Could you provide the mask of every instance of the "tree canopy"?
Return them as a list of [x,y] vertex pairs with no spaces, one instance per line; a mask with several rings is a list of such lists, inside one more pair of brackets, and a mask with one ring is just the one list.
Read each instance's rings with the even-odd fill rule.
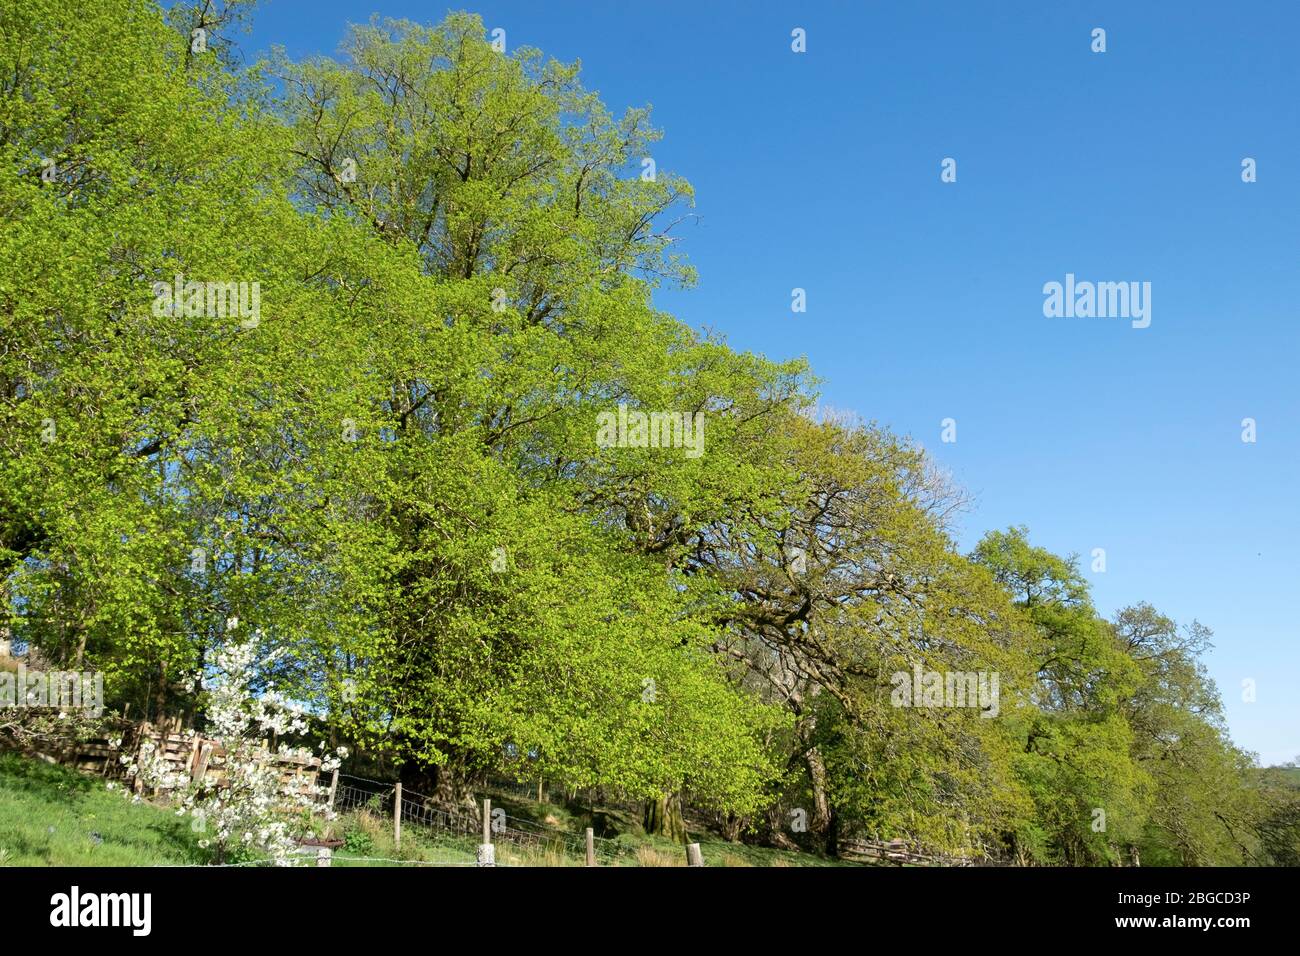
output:
[[[659,135],[645,107],[616,116],[580,82],[578,66],[492,45],[478,17],[454,13],[435,26],[380,19],[351,29],[338,57],[294,62],[282,50],[249,67],[234,52],[243,3],[158,6],[134,0],[76,10],[54,0],[0,6],[0,628],[57,664],[103,671],[113,706],[202,720],[206,699],[187,679],[233,642],[256,642],[260,682],[302,705],[335,738],[456,803],[489,774],[608,789],[647,803],[651,825],[673,831],[686,804],[738,836],[830,852],[851,836],[906,837],[943,850],[1066,864],[1295,862],[1300,798],[1229,741],[1217,692],[1198,659],[1211,634],[1202,624],[1180,626],[1145,603],[1102,617],[1075,562],[1032,545],[1024,528],[993,532],[962,555],[949,522],[963,502],[918,446],[875,423],[818,411],[817,383],[804,362],[739,352],[656,308],[655,289],[694,281],[674,232],[695,201],[687,180],[643,165]],[[953,704],[953,684],[994,698]],[[599,440],[600,422],[619,421],[618,441]]]

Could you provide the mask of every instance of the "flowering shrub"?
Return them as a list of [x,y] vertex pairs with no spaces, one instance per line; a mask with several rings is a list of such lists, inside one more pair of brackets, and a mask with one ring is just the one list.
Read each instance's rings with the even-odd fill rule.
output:
[[[127,777],[136,781],[135,801],[139,802],[141,798],[139,792],[142,788],[166,791],[180,791],[189,785],[189,775],[181,771],[173,770],[154,741],[145,739],[134,753],[124,754],[120,759],[125,766]],[[193,738],[194,732],[190,731],[185,736]],[[120,738],[117,738],[117,746],[120,746]]]
[[[224,749],[223,778],[217,785],[192,786],[188,774],[170,769],[154,743],[145,741],[134,756],[122,758],[131,773],[147,787],[158,787],[178,794],[178,815],[191,815],[193,831],[202,835],[199,846],[212,849],[217,863],[230,862],[266,855],[277,865],[293,865],[299,838],[311,836],[312,812],[321,810],[321,798],[329,791],[321,786],[283,787],[277,758],[310,759],[311,753],[305,748],[280,747],[272,754],[265,742],[265,735],[303,735],[309,730],[305,715],[284,703],[271,687],[259,696],[251,688],[255,650],[252,642],[228,645],[216,656],[210,676],[200,679],[209,694],[208,716],[211,734],[221,741]],[[347,751],[341,747],[335,754],[322,754],[321,771],[336,770]],[[325,809],[326,820],[334,815]]]

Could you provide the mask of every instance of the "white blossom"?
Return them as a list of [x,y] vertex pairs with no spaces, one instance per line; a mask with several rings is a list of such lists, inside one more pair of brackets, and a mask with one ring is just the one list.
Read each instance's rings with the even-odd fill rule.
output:
[[[212,673],[200,682],[209,692],[207,713],[211,735],[221,741],[224,752],[221,767],[223,775],[220,785],[192,786],[187,773],[171,770],[152,741],[142,743],[136,754],[122,757],[129,773],[146,786],[176,793],[179,802],[178,815],[191,814],[204,821],[205,831],[215,833],[217,850],[223,854],[238,833],[242,844],[265,853],[276,865],[294,865],[304,811],[322,813],[321,799],[329,790],[317,785],[282,789],[276,757],[311,758],[310,749],[281,747],[272,755],[263,739],[269,732],[281,737],[307,734],[310,724],[301,709],[289,708],[274,690],[256,695],[251,686],[255,675],[256,647],[253,641],[225,646],[213,659]],[[322,758],[321,769],[327,773],[337,768],[347,751],[343,748]],[[198,845],[205,849],[214,842],[204,838]],[[325,809],[326,819],[335,815]]]

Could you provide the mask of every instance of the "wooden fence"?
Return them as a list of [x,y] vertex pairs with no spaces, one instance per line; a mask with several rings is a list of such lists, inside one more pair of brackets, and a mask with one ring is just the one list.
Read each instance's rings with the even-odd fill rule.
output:
[[[135,753],[146,743],[153,743],[169,771],[187,778],[191,784],[221,787],[226,781],[226,751],[220,740],[164,727],[156,727],[147,723],[139,726],[134,742]],[[284,754],[272,754],[267,746],[267,759],[278,771],[281,791],[285,793],[308,793],[318,785],[321,762],[319,757],[301,757]],[[143,781],[137,779],[132,782],[138,793],[143,787]],[[106,741],[95,741],[93,752],[97,752]]]
[[[159,724],[121,720],[111,723],[108,735],[69,743],[60,747],[43,748],[40,752],[45,759],[113,779],[124,779],[137,794],[145,790],[145,782],[138,777],[131,777],[128,766],[121,758],[125,755],[139,757],[142,746],[152,742],[169,775],[185,777],[190,783],[221,787],[225,781],[226,752],[220,740],[181,730],[178,722]],[[318,757],[300,757],[283,754],[271,754],[268,746],[268,760],[278,769],[281,789],[285,794],[309,792],[318,785],[321,763]]]
[[885,863],[901,866],[974,866],[978,864],[974,858],[948,855],[930,851],[901,839],[888,841],[868,840],[845,841],[841,847],[841,855],[844,859],[866,862]]

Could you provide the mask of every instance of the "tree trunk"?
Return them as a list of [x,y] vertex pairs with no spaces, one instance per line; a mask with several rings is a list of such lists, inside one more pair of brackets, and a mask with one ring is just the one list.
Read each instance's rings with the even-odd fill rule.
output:
[[451,765],[419,767],[408,764],[403,767],[400,776],[404,789],[415,801],[424,796],[439,809],[471,818],[481,827],[481,807],[474,795],[471,782],[460,767]]
[[156,703],[156,718],[161,723],[167,711],[167,668],[165,662],[160,665],[160,669],[157,688]]
[[686,843],[686,831],[680,794],[662,794],[657,798],[646,802],[644,810],[644,829],[647,834],[662,836],[675,842]]
[[822,756],[817,748],[813,747],[805,753],[805,763],[808,771],[813,800],[813,814],[810,828],[819,839],[828,854],[833,856],[838,854],[838,822],[831,806],[827,789],[827,774]]
[[722,815],[721,822],[721,829],[725,839],[731,842],[738,842],[740,838],[742,827],[742,819],[730,811]]
[[779,803],[775,803],[766,810],[768,829],[768,838],[771,845],[779,849],[792,850],[799,849],[798,845],[792,840],[786,831],[790,821],[789,817],[784,816]]
[[839,856],[840,818],[832,807],[829,812],[829,817],[824,846],[826,854],[833,858]]

